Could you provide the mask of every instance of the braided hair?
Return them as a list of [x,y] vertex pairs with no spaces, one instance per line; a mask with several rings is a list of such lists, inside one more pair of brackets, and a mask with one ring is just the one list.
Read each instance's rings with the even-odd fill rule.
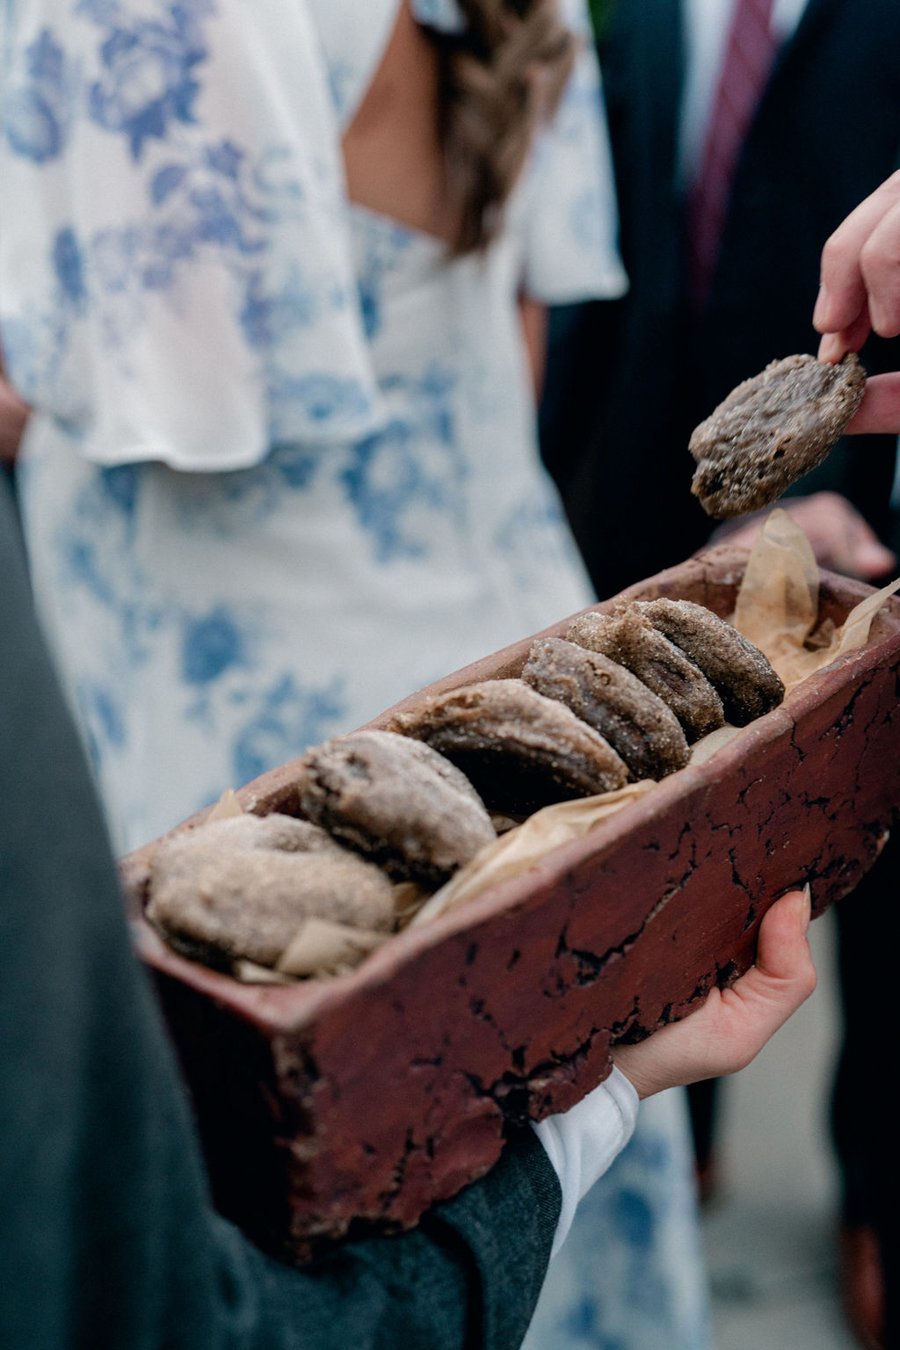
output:
[[451,252],[455,257],[485,248],[498,233],[505,204],[523,166],[539,124],[555,110],[575,60],[576,39],[560,18],[557,0],[457,0],[466,24],[463,32],[450,34],[426,28],[439,53],[439,132],[445,160],[449,199],[456,225],[451,240]]

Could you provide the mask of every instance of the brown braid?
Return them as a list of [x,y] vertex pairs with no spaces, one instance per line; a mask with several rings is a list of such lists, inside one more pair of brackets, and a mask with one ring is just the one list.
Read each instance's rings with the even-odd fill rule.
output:
[[499,231],[504,205],[523,166],[539,122],[554,111],[573,65],[576,40],[560,19],[556,0],[457,0],[466,23],[465,33],[450,35],[427,29],[438,48],[440,59],[440,133],[445,158],[450,207],[457,223],[451,239],[451,252],[457,256],[486,247]]

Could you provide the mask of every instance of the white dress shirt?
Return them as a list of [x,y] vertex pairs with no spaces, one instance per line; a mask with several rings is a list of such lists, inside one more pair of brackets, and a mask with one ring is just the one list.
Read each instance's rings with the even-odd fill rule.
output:
[[[679,162],[682,181],[688,181],[699,164],[718,79],[724,58],[727,36],[737,0],[683,0],[685,44],[685,77],[679,133]],[[775,0],[772,18],[772,28],[783,41],[792,35],[807,4],[807,0]]]

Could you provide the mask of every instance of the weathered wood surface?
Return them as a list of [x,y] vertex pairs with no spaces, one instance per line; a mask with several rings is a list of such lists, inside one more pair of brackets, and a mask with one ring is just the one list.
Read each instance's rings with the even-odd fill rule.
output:
[[[875,859],[900,803],[900,718],[897,707],[900,660],[900,605],[892,602],[877,619],[868,645],[805,682],[776,710],[747,727],[705,764],[686,767],[577,842],[556,850],[528,875],[500,884],[465,908],[396,936],[349,975],[284,987],[247,986],[177,956],[139,916],[152,843],[123,862],[139,952],[153,971],[193,1095],[218,1205],[264,1246],[288,1257],[305,1258],[320,1239],[378,1227],[411,1226],[427,1207],[488,1170],[500,1153],[505,1122],[535,1118],[571,1106],[608,1074],[610,1042],[644,1035],[689,1011],[713,985],[726,983],[751,965],[761,915],[780,893],[809,881],[817,914],[850,891]],[[630,589],[629,594],[671,594],[729,614],[746,554],[721,548]],[[245,809],[297,811],[289,763],[239,791]],[[431,690],[520,672],[531,638],[451,675]],[[822,612],[840,621],[869,588],[823,573]]]

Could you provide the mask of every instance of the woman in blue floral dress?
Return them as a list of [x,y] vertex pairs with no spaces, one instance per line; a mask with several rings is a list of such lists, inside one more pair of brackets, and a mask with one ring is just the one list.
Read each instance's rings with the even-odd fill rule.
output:
[[[625,283],[613,244],[614,219],[593,58],[584,42],[553,121],[540,132],[504,209],[474,249],[382,208],[379,193],[393,166],[357,156],[358,176],[369,196],[354,193],[351,151],[371,90],[405,23],[434,52],[455,50],[484,10],[483,39],[504,5],[390,0],[290,0],[0,0],[0,182],[0,338],[12,381],[33,409],[20,460],[20,496],[37,600],[85,734],[116,841],[123,851],[146,841],[221,794],[333,734],[351,729],[422,684],[584,606],[591,593],[536,447],[533,385],[521,329],[521,296],[544,302],[619,294]],[[688,1162],[679,1103],[660,1099],[644,1110],[634,1149],[645,1148],[643,1205],[659,1229],[642,1234],[632,1254],[652,1291],[654,1339],[576,1339],[570,1343],[693,1350],[705,1343],[697,1270],[683,1255],[693,1216],[689,1201],[670,1209]],[[631,1315],[616,1278],[591,1268],[599,1303],[615,1328]],[[628,1223],[614,1167],[593,1202]],[[558,1327],[540,1350],[569,1345]],[[671,1261],[664,1233],[683,1247]],[[422,51],[409,69],[432,70]]]

